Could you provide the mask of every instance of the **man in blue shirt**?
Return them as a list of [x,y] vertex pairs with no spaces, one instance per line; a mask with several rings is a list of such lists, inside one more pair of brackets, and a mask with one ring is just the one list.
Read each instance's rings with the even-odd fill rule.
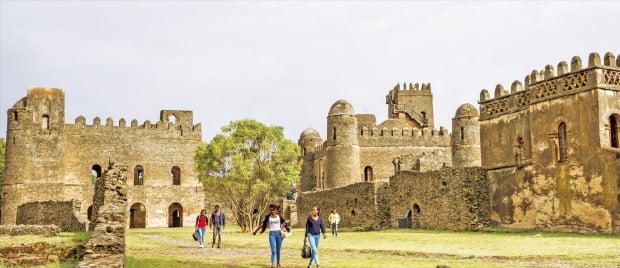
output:
[[216,240],[216,236],[217,238],[217,248],[220,248],[221,238],[221,234],[224,228],[225,224],[225,215],[223,211],[222,212],[219,205],[215,205],[215,210],[211,215],[211,217],[209,223],[211,226],[213,230],[213,234],[212,247],[214,247]]

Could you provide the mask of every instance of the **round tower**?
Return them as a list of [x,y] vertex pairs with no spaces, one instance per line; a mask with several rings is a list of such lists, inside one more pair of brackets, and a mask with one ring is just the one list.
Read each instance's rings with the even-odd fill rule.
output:
[[64,152],[64,93],[63,89],[33,87],[28,89],[28,95],[17,102],[7,112],[7,125],[4,180],[3,181],[3,198],[1,224],[17,224],[18,207],[25,202],[52,200],[62,199],[63,188],[54,186],[62,183],[63,158]]
[[298,192],[302,192],[311,190],[316,187],[316,178],[314,170],[315,150],[316,146],[322,143],[322,140],[319,133],[315,129],[309,128],[301,133],[298,143],[301,149],[301,156],[302,160],[301,177]]
[[357,137],[357,119],[352,105],[345,100],[337,100],[331,107],[327,119],[326,166],[325,164],[326,175],[324,188],[328,189],[331,188],[344,186],[361,181],[360,164],[360,150]]
[[472,105],[468,103],[462,105],[458,108],[452,121],[452,135],[451,139],[452,151],[452,163],[453,167],[462,167],[481,166],[480,134],[479,117],[479,111]]

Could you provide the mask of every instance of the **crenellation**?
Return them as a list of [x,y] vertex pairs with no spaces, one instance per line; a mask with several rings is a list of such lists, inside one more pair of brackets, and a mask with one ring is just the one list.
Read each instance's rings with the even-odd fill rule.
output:
[[490,95],[487,89],[482,89],[480,93],[479,103],[480,102],[484,102],[490,99],[491,99]]
[[571,60],[571,67],[570,72],[576,72],[581,70],[582,68],[582,61],[580,57],[578,56],[573,56]]
[[601,61],[601,58],[599,54],[596,52],[592,52],[589,54],[588,63],[588,68],[602,67]]
[[142,127],[146,129],[150,129],[152,128],[152,124],[151,124],[150,120],[145,120],[142,126]]
[[99,117],[95,117],[93,120],[93,126],[95,127],[99,127],[101,124],[101,119]]
[[126,122],[124,118],[121,118],[119,121],[118,125],[120,125],[118,126],[122,128],[126,127]]
[[114,122],[112,118],[110,117],[109,116],[106,120],[106,127],[112,127],[114,126]]
[[499,84],[497,84],[495,88],[494,94],[494,98],[496,98],[507,95],[507,91],[505,89],[504,91],[503,85]]
[[555,73],[554,68],[552,65],[548,64],[545,66],[544,75],[544,79],[546,80],[551,79],[555,77]]
[[535,68],[534,70],[531,71],[530,76],[530,84],[533,84],[540,81],[541,80],[538,72]]
[[616,63],[614,54],[611,52],[607,52],[604,56],[604,58],[603,62],[604,66],[611,67],[620,67],[620,66],[617,66]]
[[620,55],[619,53],[616,59],[616,66],[620,68]]
[[557,66],[557,75],[560,76],[565,74],[569,72],[568,65],[566,61],[561,61]]
[[75,125],[78,126],[83,127],[85,124],[86,120],[84,116],[80,115],[81,116],[76,117],[74,123],[75,121]]
[[515,80],[511,85],[511,94],[523,91],[522,85],[520,81],[519,80]]

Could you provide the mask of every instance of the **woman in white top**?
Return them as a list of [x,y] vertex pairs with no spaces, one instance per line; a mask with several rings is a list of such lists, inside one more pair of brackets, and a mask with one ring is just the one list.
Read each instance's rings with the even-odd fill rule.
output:
[[283,217],[279,215],[279,208],[274,204],[270,204],[269,208],[270,212],[265,218],[261,224],[252,232],[254,236],[260,228],[262,234],[266,229],[269,225],[269,241],[271,249],[271,258],[272,268],[280,268],[280,255],[282,243],[281,229],[286,220]]

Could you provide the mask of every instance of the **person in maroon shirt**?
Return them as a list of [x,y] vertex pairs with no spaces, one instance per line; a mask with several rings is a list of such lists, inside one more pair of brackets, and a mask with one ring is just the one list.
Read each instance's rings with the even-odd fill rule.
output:
[[310,246],[312,249],[312,255],[309,261],[308,268],[310,268],[313,261],[316,263],[316,267],[320,267],[319,259],[317,250],[319,245],[321,232],[323,235],[323,239],[327,239],[326,238],[325,228],[323,222],[322,217],[320,217],[320,209],[316,206],[312,207],[311,215],[307,217],[306,226],[304,241],[304,244],[309,241]]
[[206,227],[208,224],[208,219],[206,215],[206,211],[204,208],[196,219],[196,223],[195,227],[196,229],[199,233],[199,244],[200,242],[199,248],[203,248],[204,237],[206,232]]

